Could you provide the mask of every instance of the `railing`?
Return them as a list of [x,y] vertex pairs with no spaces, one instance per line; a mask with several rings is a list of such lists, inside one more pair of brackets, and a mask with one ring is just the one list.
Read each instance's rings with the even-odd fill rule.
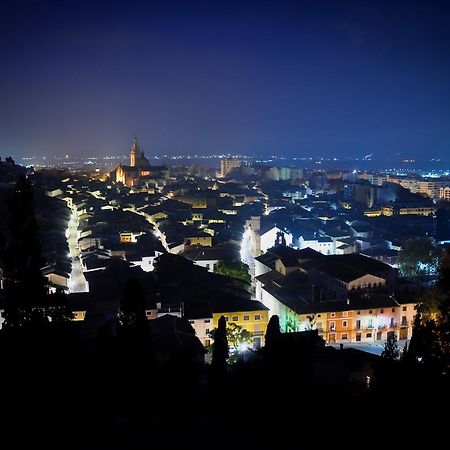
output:
[[378,327],[379,330],[393,328],[397,328],[399,324],[396,322],[392,322],[392,323],[380,325]]

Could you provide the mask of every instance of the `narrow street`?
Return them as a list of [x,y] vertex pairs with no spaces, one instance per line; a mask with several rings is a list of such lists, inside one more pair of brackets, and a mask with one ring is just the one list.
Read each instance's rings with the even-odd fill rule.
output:
[[67,234],[66,235],[69,247],[69,252],[72,259],[72,270],[69,282],[69,293],[87,292],[88,290],[86,280],[84,276],[80,258],[80,251],[78,245],[78,238],[77,234],[78,228],[78,220],[77,211],[73,209],[68,226]]
[[250,235],[248,229],[246,229],[243,234],[243,237],[241,243],[240,253],[241,261],[249,266],[249,272],[251,279],[251,286],[252,298],[255,299],[255,266],[254,257],[252,253],[251,248]]

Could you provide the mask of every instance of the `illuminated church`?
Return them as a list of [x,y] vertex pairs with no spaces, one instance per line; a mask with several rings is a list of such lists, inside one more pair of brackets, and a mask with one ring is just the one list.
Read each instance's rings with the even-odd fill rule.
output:
[[115,170],[111,174],[111,178],[118,183],[122,183],[127,186],[132,187],[143,183],[151,177],[161,177],[165,178],[167,174],[166,175],[167,168],[163,166],[151,167],[149,161],[145,156],[143,151],[140,147],[135,136],[133,141],[130,153],[130,165],[119,164]]

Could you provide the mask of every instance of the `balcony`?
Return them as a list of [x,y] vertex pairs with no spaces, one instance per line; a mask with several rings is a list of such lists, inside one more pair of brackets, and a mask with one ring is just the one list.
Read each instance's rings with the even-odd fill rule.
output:
[[378,328],[378,330],[382,330],[393,329],[398,327],[398,323],[394,322],[391,322],[393,323],[379,325]]

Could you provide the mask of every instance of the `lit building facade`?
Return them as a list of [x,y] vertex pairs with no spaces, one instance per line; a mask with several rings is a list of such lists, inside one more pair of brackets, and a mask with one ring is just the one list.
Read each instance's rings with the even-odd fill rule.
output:
[[240,167],[241,165],[241,160],[236,158],[224,158],[226,159],[221,159],[221,165],[220,176],[223,178],[227,176],[232,170]]

